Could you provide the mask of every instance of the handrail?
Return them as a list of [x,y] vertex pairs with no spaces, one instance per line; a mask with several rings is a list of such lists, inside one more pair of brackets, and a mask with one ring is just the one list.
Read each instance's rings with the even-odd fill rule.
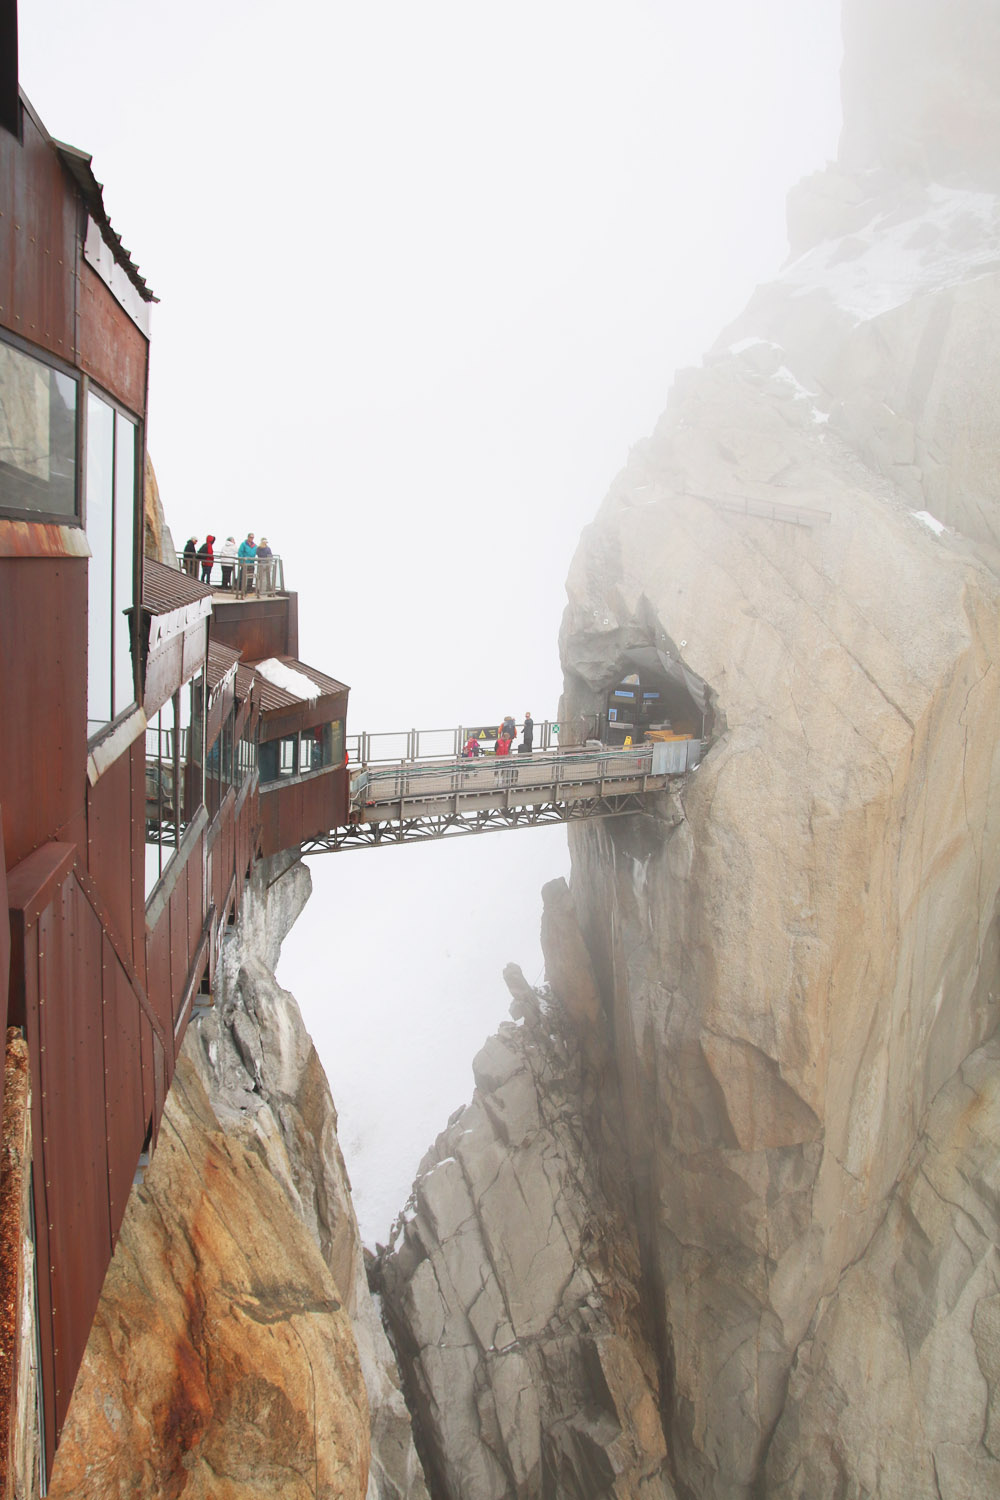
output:
[[[272,554],[271,558],[242,560],[237,557],[223,563],[216,551],[208,582],[209,586],[217,590],[222,590],[221,577],[218,582],[212,582],[212,574],[224,566],[231,570],[230,590],[235,593],[245,593],[256,582],[258,586],[254,591],[261,597],[286,593],[283,566],[283,557],[279,554]],[[201,582],[202,560],[199,556],[195,572],[189,575]],[[178,551],[176,555],[178,571],[185,571],[183,554]]]
[[[603,786],[648,777],[652,771],[655,748],[651,743],[629,748],[578,749],[571,752],[541,752],[528,755],[490,756],[473,759],[449,759],[427,764],[409,763],[366,767],[353,773],[350,794],[354,809],[442,795],[544,790],[555,794],[558,788],[596,783]],[[664,774],[681,774],[687,766],[687,743],[676,742],[676,767],[664,767]]]
[[[413,729],[347,735],[345,742],[349,765],[408,764],[422,760],[460,759],[469,734],[481,729],[482,725],[460,725],[456,727],[423,730]],[[556,745],[560,730],[559,721],[534,719],[534,752],[547,752]],[[595,715],[586,728],[596,736],[599,721]],[[488,754],[493,751],[493,736],[482,742]],[[518,723],[518,739],[523,735],[523,724]]]

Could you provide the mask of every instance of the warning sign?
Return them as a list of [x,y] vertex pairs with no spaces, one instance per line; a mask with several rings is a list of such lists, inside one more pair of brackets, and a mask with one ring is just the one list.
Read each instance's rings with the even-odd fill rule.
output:
[[492,744],[499,736],[499,726],[494,725],[490,726],[474,726],[466,728],[465,733],[466,740],[471,737],[483,743],[485,748],[486,741]]

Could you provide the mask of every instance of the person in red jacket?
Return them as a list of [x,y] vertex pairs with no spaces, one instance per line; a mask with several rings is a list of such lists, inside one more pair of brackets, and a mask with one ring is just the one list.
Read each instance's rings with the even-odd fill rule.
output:
[[213,546],[215,539],[215,535],[209,534],[202,546],[197,549],[197,555],[200,560],[201,570],[201,581],[209,584],[214,561],[214,553]]

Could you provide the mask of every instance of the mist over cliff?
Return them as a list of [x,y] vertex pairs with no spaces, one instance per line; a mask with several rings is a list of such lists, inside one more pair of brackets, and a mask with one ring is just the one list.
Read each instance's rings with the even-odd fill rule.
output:
[[737,1497],[986,1497],[1000,1489],[997,1102],[998,731],[1000,207],[996,168],[1000,24],[986,3],[845,5],[844,130],[840,160],[793,190],[788,208],[792,258],[696,369],[681,372],[657,429],[636,447],[575,554],[561,638],[565,718],[601,710],[608,688],[653,651],[703,686],[711,744],[700,768],[643,815],[573,827],[571,883],[547,891],[547,987],[531,1000],[514,980],[517,1017],[476,1059],[476,1097],[429,1152],[382,1273],[397,1345],[437,1494],[469,1500],[514,1495]]

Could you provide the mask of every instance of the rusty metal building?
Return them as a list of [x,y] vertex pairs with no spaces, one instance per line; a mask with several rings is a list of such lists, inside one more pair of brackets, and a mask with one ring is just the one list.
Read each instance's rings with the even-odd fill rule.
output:
[[255,859],[296,845],[347,817],[344,732],[348,689],[298,660],[296,596],[219,602],[210,588],[142,555],[150,290],[108,219],[89,157],[53,139],[0,67],[0,887],[10,918],[0,932],[0,991],[7,1023],[26,1039],[30,1062],[33,1216],[36,1263],[37,1350],[6,1350],[7,1360],[38,1359],[44,1463],[51,1464],[139,1158],[152,1147],[196,993],[210,994],[221,939]]

